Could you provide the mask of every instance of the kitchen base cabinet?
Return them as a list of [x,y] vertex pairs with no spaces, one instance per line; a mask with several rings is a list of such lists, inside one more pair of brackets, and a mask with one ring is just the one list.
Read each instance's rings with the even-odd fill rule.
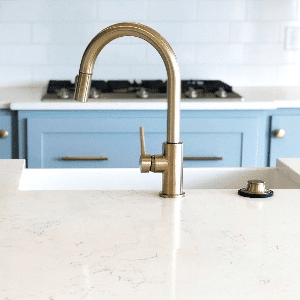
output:
[[[146,151],[150,154],[159,154],[162,150],[162,143],[166,141],[166,111],[128,111],[124,110],[106,111],[16,111],[2,110],[0,116],[0,127],[12,133],[0,140],[1,149],[0,158],[25,158],[29,168],[91,168],[138,167],[140,151],[139,126],[144,126],[146,143]],[[290,157],[300,157],[300,108],[283,108],[274,110],[206,111],[181,111],[181,140],[184,144],[184,167],[275,167],[277,158]]]
[[184,167],[238,167],[255,165],[258,125],[256,118],[213,118],[199,117],[197,118],[182,118],[182,124],[181,137],[184,144]]
[[[139,167],[140,146],[139,135],[139,127],[143,126],[145,131],[146,151],[150,154],[158,154],[162,152],[162,143],[166,141],[166,111],[18,111],[19,125],[19,157],[27,159],[27,168],[134,168]],[[262,160],[258,159],[261,150],[258,146],[264,139],[259,140],[258,130],[262,125],[259,118],[253,113],[226,112],[182,111],[181,116],[181,140],[184,144],[184,167],[245,167],[262,165]]]
[[8,159],[15,158],[15,156],[13,150],[14,149],[18,147],[13,148],[13,141],[15,141],[14,133],[13,128],[13,121],[12,114],[10,110],[0,110],[0,159]]
[[32,118],[27,121],[27,147],[28,167],[34,168],[131,168],[139,166],[140,145],[139,138],[139,126],[151,127],[151,132],[160,135],[164,128],[164,119],[155,119],[155,124],[148,124],[147,120],[139,118],[130,120],[123,118],[50,118]]
[[276,163],[276,158],[287,157],[300,157],[300,115],[291,114],[291,110],[282,110],[278,111],[278,115],[274,115],[271,117],[270,136],[270,165],[275,167]]

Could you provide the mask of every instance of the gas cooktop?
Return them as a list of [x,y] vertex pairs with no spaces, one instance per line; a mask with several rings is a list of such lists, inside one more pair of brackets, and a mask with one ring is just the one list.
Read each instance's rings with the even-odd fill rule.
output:
[[[121,101],[136,100],[136,101],[147,100],[162,101],[167,99],[167,82],[162,80],[145,80],[139,81],[117,80],[110,80],[106,81],[100,80],[93,80],[91,84],[89,99],[88,102],[117,100]],[[182,101],[225,101],[243,101],[244,99],[238,94],[233,91],[231,86],[219,80],[181,80],[181,87],[182,93],[181,97]],[[47,92],[42,99],[44,101],[73,101],[75,88],[75,84],[67,80],[50,80],[47,88]]]

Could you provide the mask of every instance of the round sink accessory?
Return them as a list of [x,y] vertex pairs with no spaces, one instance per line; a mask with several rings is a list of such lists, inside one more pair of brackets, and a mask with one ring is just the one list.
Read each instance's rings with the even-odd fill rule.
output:
[[252,198],[265,198],[273,196],[274,192],[271,190],[267,190],[265,187],[265,182],[262,180],[248,180],[248,183],[247,188],[245,188],[238,190],[238,193],[240,196]]

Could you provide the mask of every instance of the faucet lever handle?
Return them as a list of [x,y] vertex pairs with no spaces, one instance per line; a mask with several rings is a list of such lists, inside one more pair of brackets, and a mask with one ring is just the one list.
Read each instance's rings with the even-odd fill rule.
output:
[[140,141],[141,147],[140,164],[140,169],[142,173],[147,173],[150,171],[151,167],[151,155],[147,154],[146,155],[146,150],[144,133],[144,129],[141,125],[140,130]]
[[140,137],[141,151],[141,155],[145,155],[146,153],[145,138],[144,134],[144,130],[143,126],[140,126]]

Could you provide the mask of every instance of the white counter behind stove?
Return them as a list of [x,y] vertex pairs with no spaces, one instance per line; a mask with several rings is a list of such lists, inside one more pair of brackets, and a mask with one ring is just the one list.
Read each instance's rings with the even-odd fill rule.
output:
[[[42,96],[45,92],[47,83],[43,84],[20,87],[4,87],[0,88],[0,108],[16,110],[164,110],[168,107],[165,99],[147,100],[117,100],[82,103],[73,101],[51,102],[45,102],[41,101]],[[244,101],[229,101],[225,99],[218,99],[207,102],[196,101],[194,100],[181,102],[181,110],[254,110],[284,108],[300,108],[300,86],[294,86],[292,87],[234,87],[233,90],[243,96]]]

